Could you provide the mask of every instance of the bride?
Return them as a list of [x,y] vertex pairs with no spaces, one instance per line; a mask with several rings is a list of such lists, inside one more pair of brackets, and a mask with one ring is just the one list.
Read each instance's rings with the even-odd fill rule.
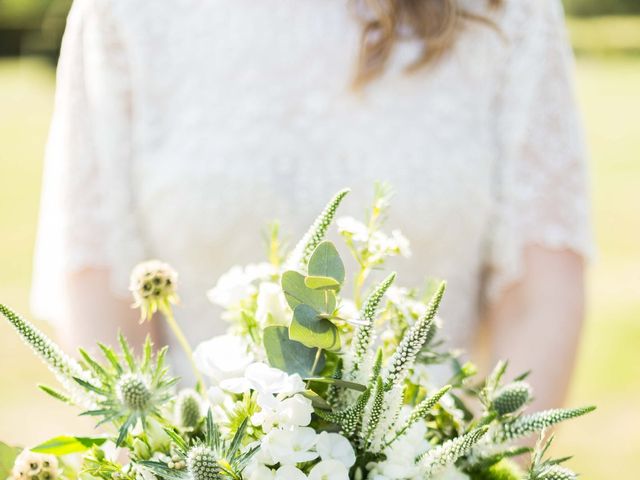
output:
[[[472,348],[482,323],[487,326],[492,356],[510,359],[512,374],[532,366],[539,407],[561,402],[569,380],[583,314],[583,263],[590,249],[585,151],[574,99],[571,54],[565,34],[560,0],[233,0],[162,0],[76,0],[70,13],[59,66],[55,109],[47,152],[33,291],[34,313],[57,323],[64,341],[73,344],[112,339],[118,327],[136,342],[143,334],[127,290],[128,271],[140,260],[159,257],[179,270],[183,305],[176,312],[193,343],[224,331],[225,325],[204,294],[230,266],[263,259],[259,230],[268,219],[282,218],[293,241],[301,235],[330,194],[347,185],[354,190],[341,213],[356,213],[365,206],[375,179],[389,181],[396,189],[388,228],[400,226],[412,243],[413,257],[394,266],[403,285],[419,285],[427,275],[447,279],[450,287],[441,312],[452,345]],[[162,341],[161,322],[147,324]]]

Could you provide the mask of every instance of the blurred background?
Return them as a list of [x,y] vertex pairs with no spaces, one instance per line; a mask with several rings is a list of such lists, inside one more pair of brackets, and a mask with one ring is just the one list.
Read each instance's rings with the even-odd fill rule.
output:
[[[589,272],[589,312],[579,362],[569,401],[571,405],[598,404],[598,412],[562,427],[555,449],[576,455],[570,465],[587,479],[640,479],[640,317],[640,0],[565,0],[568,25],[577,58],[577,76],[579,99],[585,120],[591,152],[595,228],[600,251]],[[27,312],[32,253],[37,213],[43,152],[52,105],[55,62],[70,0],[0,0],[0,299],[22,312]],[[34,387],[37,383],[54,384],[50,375],[29,353],[4,323],[0,323],[0,439],[28,446],[62,432],[81,434],[90,432],[91,424],[77,417],[75,411],[50,399]]]

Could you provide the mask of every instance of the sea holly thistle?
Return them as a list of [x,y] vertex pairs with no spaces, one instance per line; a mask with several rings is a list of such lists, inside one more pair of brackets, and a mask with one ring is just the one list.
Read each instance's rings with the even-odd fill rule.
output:
[[553,434],[549,439],[545,441],[543,431],[538,441],[532,459],[531,465],[528,472],[527,480],[575,480],[579,477],[573,471],[561,465],[563,463],[571,457],[566,457],[562,458],[545,460],[544,458],[553,440]]
[[127,433],[140,421],[144,427],[147,417],[162,419],[161,408],[174,397],[174,387],[179,379],[168,376],[168,369],[164,364],[167,348],[163,348],[155,356],[152,352],[152,344],[148,337],[145,343],[142,358],[136,358],[124,336],[119,334],[119,341],[121,349],[121,357],[109,346],[98,344],[108,363],[102,364],[81,348],[80,352],[87,366],[93,373],[96,381],[92,384],[75,377],[78,384],[96,395],[96,408],[86,411],[81,415],[102,417],[98,425],[109,422],[114,423],[119,429],[119,434],[115,444],[120,445],[125,441]]
[[239,480],[244,479],[242,473],[251,457],[257,451],[257,447],[243,449],[243,442],[248,422],[246,418],[237,429],[231,441],[227,442],[222,436],[214,421],[210,409],[206,418],[204,440],[190,445],[179,437],[174,435],[176,456],[167,462],[153,461],[144,461],[139,463],[159,478],[169,480],[222,480],[226,479]]

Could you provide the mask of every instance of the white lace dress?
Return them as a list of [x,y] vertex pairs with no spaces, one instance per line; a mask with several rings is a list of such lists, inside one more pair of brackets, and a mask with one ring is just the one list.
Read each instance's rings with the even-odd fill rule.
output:
[[127,297],[128,274],[133,264],[152,257],[171,262],[180,273],[182,304],[177,313],[194,343],[226,328],[204,293],[229,266],[263,259],[261,230],[268,220],[280,218],[295,241],[332,193],[347,185],[354,189],[341,212],[359,215],[370,198],[374,180],[387,180],[397,189],[388,225],[401,228],[412,242],[413,258],[395,264],[401,285],[418,285],[426,275],[450,281],[443,312],[449,334],[458,345],[469,345],[477,321],[479,301],[492,299],[521,273],[523,247],[531,243],[586,254],[590,248],[585,151],[572,86],[572,59],[565,34],[560,0],[508,0],[503,9],[491,13],[501,32],[480,24],[466,25],[454,49],[437,65],[407,76],[401,69],[417,54],[417,46],[408,40],[398,48],[388,72],[357,95],[348,89],[360,31],[343,0],[76,0],[69,18],[59,69],[55,111],[47,153],[33,292],[34,313],[55,320],[60,316],[66,272],[95,267],[109,269],[113,295]]

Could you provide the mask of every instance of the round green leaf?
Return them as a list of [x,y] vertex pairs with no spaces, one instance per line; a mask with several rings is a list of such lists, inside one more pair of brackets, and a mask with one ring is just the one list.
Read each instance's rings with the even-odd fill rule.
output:
[[[313,374],[312,369],[318,349],[307,347],[299,342],[290,339],[288,328],[280,326],[272,326],[266,328],[263,333],[263,341],[269,363],[272,367],[277,368],[291,374],[297,373],[304,378]],[[316,374],[324,368],[324,356],[323,354],[316,369]]]
[[332,322],[327,319],[320,317],[316,311],[307,305],[298,305],[294,310],[294,315],[289,330],[289,338],[299,342],[308,347],[313,347],[331,351],[339,351],[341,347],[340,335],[338,329]]
[[310,256],[308,267],[308,273],[310,276],[329,277],[334,278],[340,284],[344,283],[345,275],[345,267],[335,246],[331,241],[322,241]]

